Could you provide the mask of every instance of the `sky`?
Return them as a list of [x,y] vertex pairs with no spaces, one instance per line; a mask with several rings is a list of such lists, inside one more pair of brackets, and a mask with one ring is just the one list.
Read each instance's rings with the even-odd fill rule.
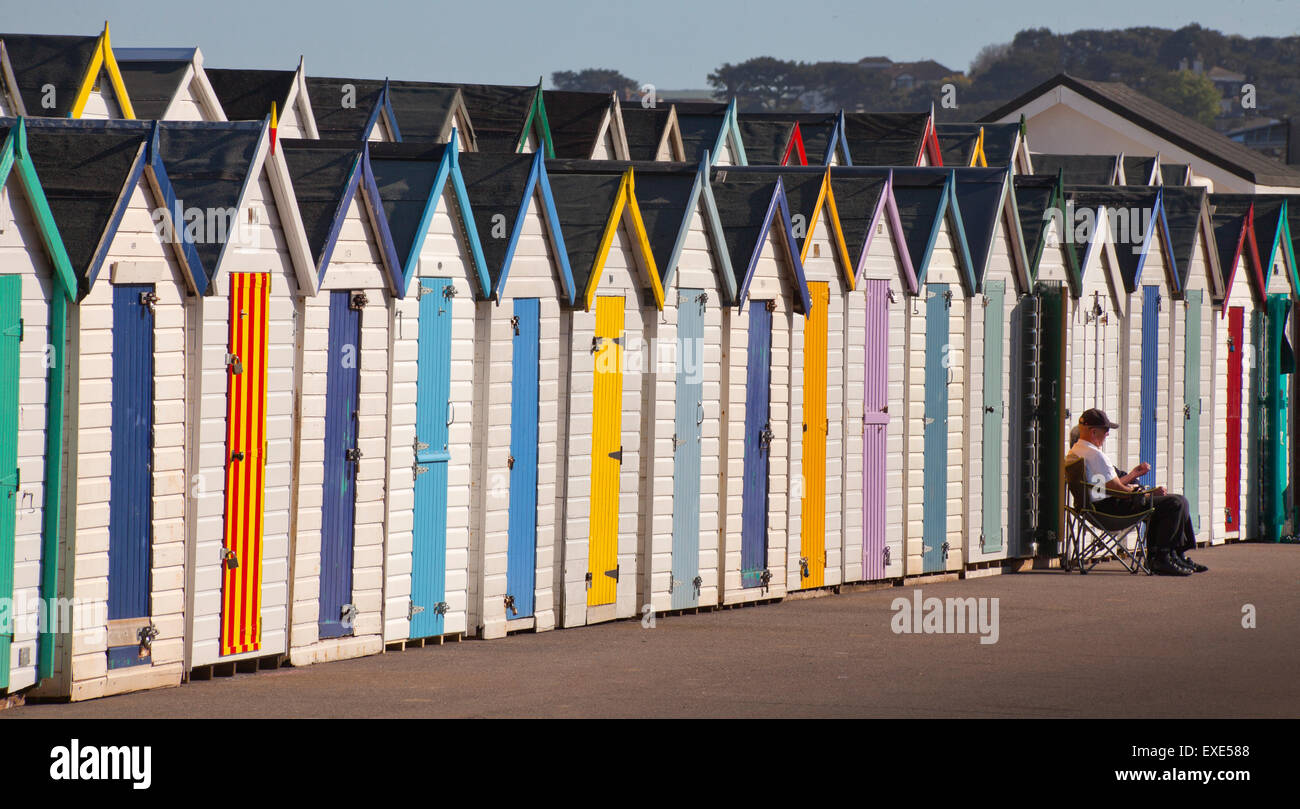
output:
[[888,0],[749,0],[742,2],[699,0],[537,0],[528,3],[515,0],[366,0],[360,3],[343,0],[216,0],[204,3],[115,0],[0,1],[0,32],[95,35],[108,19],[115,47],[200,46],[207,67],[292,69],[302,55],[309,75],[530,85],[556,71],[608,67],[661,89],[707,88],[707,74],[720,65],[763,56],[802,61],[851,61],[881,55],[900,61],[932,58],[956,70],[965,70],[983,45],[1010,41],[1021,29],[1040,27],[1063,33],[1083,28],[1178,27],[1195,22],[1207,28],[1248,36],[1300,36],[1300,4],[1295,0],[1093,0],[1072,3],[1059,0]]

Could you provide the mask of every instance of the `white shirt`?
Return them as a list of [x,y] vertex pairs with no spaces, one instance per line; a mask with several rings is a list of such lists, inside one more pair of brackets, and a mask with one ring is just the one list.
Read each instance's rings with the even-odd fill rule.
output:
[[1105,485],[1112,479],[1120,477],[1120,474],[1104,451],[1099,447],[1082,438],[1068,451],[1082,459],[1085,467],[1085,478],[1089,484],[1089,499],[1094,502],[1112,496]]

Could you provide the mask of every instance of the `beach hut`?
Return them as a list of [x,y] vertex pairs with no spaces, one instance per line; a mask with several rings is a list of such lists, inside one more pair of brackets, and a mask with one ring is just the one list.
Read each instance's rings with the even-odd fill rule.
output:
[[1217,507],[1223,505],[1222,528],[1214,531],[1211,541],[1240,541],[1259,537],[1261,493],[1260,464],[1250,461],[1261,456],[1262,412],[1257,403],[1262,399],[1264,363],[1257,361],[1262,356],[1266,295],[1263,267],[1254,229],[1254,194],[1214,194],[1209,197],[1224,290],[1214,330],[1214,445],[1222,450],[1213,466],[1211,514],[1218,521]]
[[559,519],[563,469],[560,372],[569,355],[569,340],[561,325],[577,294],[543,156],[537,154],[493,153],[461,154],[458,161],[485,259],[492,301],[478,306],[476,400],[485,403],[475,414],[477,418],[480,520],[472,531],[471,555],[476,572],[471,584],[470,623],[483,638],[501,637],[509,631],[554,629],[558,625],[563,584],[563,530]]
[[477,151],[477,146],[473,128],[463,94],[458,88],[417,81],[389,81],[387,90],[388,99],[399,127],[402,142],[433,143],[449,143],[455,131],[456,141],[461,151]]
[[1123,155],[1081,155],[1037,153],[1032,156],[1034,169],[1037,174],[1052,175],[1060,174],[1065,185],[1123,185]]
[[137,117],[114,54],[107,22],[98,36],[61,36],[0,33],[0,116],[32,116],[97,119]]
[[1014,498],[1007,507],[1007,557],[1013,559],[1052,554],[1063,531],[1064,482],[1062,469],[1066,438],[1067,354],[1070,305],[1079,293],[1079,271],[1071,221],[1058,175],[1017,175],[1013,180],[1032,287],[1016,304],[1007,327],[1011,342],[1008,417],[1009,443],[1009,491]]
[[629,148],[624,130],[620,104],[616,94],[608,93],[547,90],[542,95],[556,158],[564,159],[629,160]]
[[967,569],[1000,569],[1000,560],[1006,557],[1008,547],[1005,515],[1010,505],[1008,457],[1010,408],[1012,401],[1010,319],[1020,298],[1031,291],[1032,284],[1010,166],[995,168],[969,168],[954,170],[954,188],[978,290],[967,304],[966,352],[969,358],[965,453],[966,538],[964,559]]
[[374,653],[382,650],[384,575],[393,308],[392,298],[404,296],[404,277],[382,208],[366,144],[285,139],[281,142],[319,283],[319,293],[305,300],[300,325],[302,330],[299,378],[296,385],[301,419],[296,474],[296,504],[292,523],[290,661],[297,665]]
[[902,491],[905,462],[904,352],[909,296],[915,296],[918,287],[893,194],[891,170],[836,167],[831,172],[837,215],[854,271],[855,285],[848,301],[845,358],[845,496],[843,516],[843,561],[845,582],[901,578],[903,569],[903,512],[890,504],[890,493]]
[[787,575],[788,591],[838,585],[844,581],[845,431],[843,415],[847,396],[845,372],[846,346],[860,344],[859,334],[848,329],[848,302],[855,283],[855,263],[848,250],[840,226],[829,170],[825,166],[779,170],[745,167],[736,170],[736,176],[751,175],[781,179],[811,303],[806,317],[792,320],[791,351],[791,423],[801,427],[791,432],[790,451],[792,482],[790,491]]
[[941,149],[934,126],[933,113],[891,113],[845,113],[842,120],[847,164],[862,166],[943,166]]
[[786,570],[792,473],[790,450],[795,423],[791,419],[792,336],[795,318],[805,319],[813,308],[799,255],[782,178],[713,169],[711,181],[737,289],[735,301],[725,311],[722,323],[722,388],[723,420],[720,553],[723,604],[734,604],[783,596],[789,587]]
[[970,361],[966,338],[968,301],[975,293],[976,280],[952,172],[927,169],[894,169],[893,190],[899,208],[905,246],[917,275],[918,294],[911,302],[905,347],[907,362],[905,386],[907,456],[902,497],[905,514],[904,575],[913,576],[962,569],[964,556],[966,495],[964,482]]
[[369,164],[401,271],[392,324],[386,532],[384,639],[387,644],[472,632],[470,602],[478,569],[473,537],[479,522],[485,471],[474,456],[481,451],[487,413],[480,378],[486,369],[476,343],[476,321],[491,290],[479,236],[460,169],[455,134],[446,144],[377,144],[369,147]]
[[1146,186],[1161,185],[1159,156],[1149,157],[1124,155],[1121,161],[1125,184],[1129,185]]
[[632,105],[620,108],[630,159],[640,161],[681,161],[685,159],[685,150],[674,104],[660,106],[646,106]]
[[1023,125],[1019,123],[982,123],[983,137],[981,148],[988,167],[1009,167],[1014,174],[1032,174],[1034,170],[1025,135]]
[[125,87],[130,95],[134,111],[139,118],[149,120],[226,121],[221,103],[205,74],[202,52],[196,48],[118,48],[114,50]]
[[402,139],[396,115],[392,108],[387,80],[367,80],[351,78],[329,78],[308,76],[306,82],[315,124],[321,139],[345,141],[397,141]]
[[984,167],[988,165],[983,149],[984,134],[982,125],[967,123],[937,123],[935,128],[945,166]]
[[66,552],[61,543],[60,518],[65,493],[62,484],[65,432],[66,341],[69,306],[78,296],[77,279],[28,148],[23,120],[0,120],[0,379],[4,379],[4,392],[0,396],[0,599],[9,606],[10,629],[0,637],[0,693],[15,693],[53,674],[56,627],[47,619],[43,626],[36,621],[43,602],[57,597],[60,554]]
[[795,165],[804,166],[808,164],[798,123],[787,118],[757,118],[750,114],[739,114],[738,125],[745,147],[747,159],[754,166],[780,166]]
[[206,291],[193,301],[195,330],[186,355],[193,374],[186,413],[187,440],[196,448],[187,461],[192,496],[186,513],[185,668],[191,678],[277,665],[289,649],[296,454],[300,436],[298,391],[303,369],[299,350],[305,297],[317,290],[316,267],[282,150],[273,147],[268,121],[213,123],[167,122],[160,125],[159,150],[169,177],[186,209],[221,214],[228,226],[195,247],[207,281]]
[[39,693],[76,700],[181,683],[183,672],[185,521],[188,497],[187,460],[194,450],[186,430],[187,396],[195,380],[186,360],[186,346],[193,329],[194,301],[206,288],[197,249],[207,236],[208,222],[177,214],[180,198],[161,162],[159,125],[142,122],[39,119],[28,122],[28,147],[78,280],[79,298],[68,334],[68,387],[77,429],[68,435],[64,548],[61,554],[59,594],[75,599],[106,599],[106,613],[81,621],[75,631],[56,634],[53,673]]
[[677,123],[683,146],[682,160],[695,165],[708,153],[716,166],[746,165],[748,161],[743,138],[739,127],[735,98],[726,103],[700,102],[674,102]]
[[[520,86],[432,82],[429,86],[459,89],[471,123],[477,151],[513,153],[541,151],[546,158],[556,158],[556,154],[540,81],[537,85]],[[462,141],[467,146],[471,141],[467,138]]]
[[1179,294],[1170,314],[1170,343],[1172,395],[1170,433],[1170,469],[1164,484],[1188,498],[1193,527],[1202,541],[1208,541],[1217,533],[1218,523],[1214,520],[1211,499],[1212,459],[1222,457],[1222,449],[1214,444],[1214,432],[1208,418],[1214,411],[1215,328],[1218,320],[1213,316],[1214,302],[1223,300],[1222,277],[1207,197],[1204,187],[1169,187],[1162,192],[1162,211],[1170,233],[1170,253],[1178,280]]
[[645,367],[646,342],[664,307],[664,294],[636,198],[634,169],[629,168],[620,174],[594,173],[590,167],[557,161],[547,166],[564,245],[578,294],[573,309],[565,313],[560,332],[569,336],[569,348],[561,364],[559,400],[562,408],[561,490],[558,494],[564,536],[562,625],[575,626],[637,615],[640,541],[641,445],[646,418],[645,387],[652,378]]
[[222,107],[224,121],[261,120],[271,115],[274,107],[276,116],[274,137],[293,138],[319,138],[320,134],[316,127],[301,58],[296,70],[262,70],[205,68],[204,73]]

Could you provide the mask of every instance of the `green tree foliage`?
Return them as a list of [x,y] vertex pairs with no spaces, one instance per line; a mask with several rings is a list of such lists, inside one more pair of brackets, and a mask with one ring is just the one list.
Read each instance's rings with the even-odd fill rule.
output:
[[1184,70],[1180,71],[1169,71],[1149,77],[1142,87],[1142,91],[1153,99],[1188,117],[1210,126],[1219,112],[1221,94],[1210,79],[1203,75]]
[[708,82],[714,88],[716,97],[724,99],[735,96],[738,106],[742,111],[802,111],[804,107],[799,99],[806,89],[803,65],[797,62],[781,60],[771,57],[758,57],[736,64],[727,63],[708,75]]
[[616,70],[589,68],[579,71],[554,71],[551,76],[552,84],[556,90],[598,92],[618,92],[623,97],[629,97],[639,92],[639,83]]

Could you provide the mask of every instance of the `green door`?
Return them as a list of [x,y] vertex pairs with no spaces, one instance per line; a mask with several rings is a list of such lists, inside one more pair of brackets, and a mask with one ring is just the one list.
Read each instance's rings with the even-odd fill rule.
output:
[[1199,490],[1200,424],[1202,405],[1200,364],[1202,291],[1189,289],[1185,294],[1186,309],[1184,395],[1184,416],[1185,422],[1183,448],[1184,495],[1188,502],[1194,531],[1201,531],[1198,497]]
[[[14,579],[17,494],[20,484],[17,460],[18,409],[19,395],[19,346],[22,334],[21,309],[21,275],[0,275],[0,605],[9,606],[12,602]],[[8,687],[10,668],[10,648],[13,636],[11,627],[0,626],[0,688]]]

